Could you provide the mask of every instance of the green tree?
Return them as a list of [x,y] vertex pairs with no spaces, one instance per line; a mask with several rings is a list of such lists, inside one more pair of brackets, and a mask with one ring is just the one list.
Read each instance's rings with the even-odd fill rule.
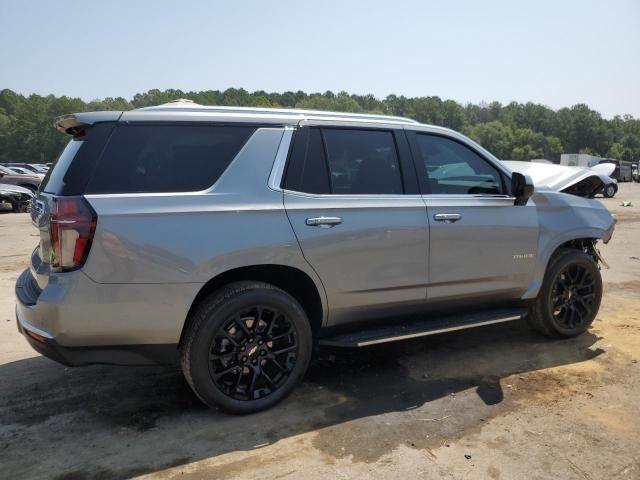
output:
[[86,102],[78,98],[33,95],[23,96],[8,89],[0,90],[0,161],[25,161],[29,162],[52,161],[68,139],[52,129],[52,121],[59,115],[82,111],[111,110],[126,110],[166,103],[179,98],[187,98],[204,105],[279,107],[290,108],[294,107],[323,110],[378,113],[408,117],[426,123],[447,127],[464,132],[501,158],[513,158],[525,160],[541,157],[557,161],[561,153],[587,152],[627,160],[640,160],[640,120],[625,114],[606,120],[597,112],[582,104],[555,111],[541,104],[512,102],[504,106],[497,102],[461,105],[453,100],[444,100],[436,96],[411,97],[392,95],[379,99],[370,94],[355,95],[342,92],[306,93],[302,91],[270,92],[230,88],[226,90],[183,91],[176,89],[154,89],[136,94],[132,99],[106,97]]
[[511,159],[514,142],[514,134],[511,128],[502,124],[499,120],[486,123],[479,123],[468,128],[466,132],[470,137],[499,158],[502,159]]

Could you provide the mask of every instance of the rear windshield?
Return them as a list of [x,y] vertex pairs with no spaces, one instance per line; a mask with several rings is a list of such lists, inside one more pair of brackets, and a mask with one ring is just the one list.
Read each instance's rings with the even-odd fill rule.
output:
[[119,125],[114,130],[98,162],[84,193],[128,193],[183,192],[204,190],[212,186],[225,170],[254,131],[255,127],[243,126],[195,125]]

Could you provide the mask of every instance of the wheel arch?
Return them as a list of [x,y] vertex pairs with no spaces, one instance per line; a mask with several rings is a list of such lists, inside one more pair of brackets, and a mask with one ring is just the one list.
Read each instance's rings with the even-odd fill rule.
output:
[[201,300],[222,286],[239,281],[260,281],[271,284],[287,292],[297,300],[305,311],[309,319],[314,337],[325,322],[328,310],[323,287],[316,282],[312,277],[305,272],[295,267],[278,264],[259,264],[234,268],[220,273],[205,283],[198,292],[191,304],[181,332],[179,344],[182,345],[184,336],[190,325],[191,313]]
[[598,262],[595,252],[595,243],[603,237],[602,232],[595,229],[589,229],[556,237],[552,242],[548,242],[540,251],[539,250],[534,278],[522,298],[524,300],[532,299],[536,297],[542,285],[546,271],[552,258],[562,249],[571,249],[585,251],[594,257],[594,261]]

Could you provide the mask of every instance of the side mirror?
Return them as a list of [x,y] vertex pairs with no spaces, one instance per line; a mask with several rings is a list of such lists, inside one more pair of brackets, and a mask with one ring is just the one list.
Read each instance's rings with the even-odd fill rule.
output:
[[511,180],[511,192],[515,199],[514,205],[525,205],[534,192],[534,186],[530,177],[517,172],[513,172]]

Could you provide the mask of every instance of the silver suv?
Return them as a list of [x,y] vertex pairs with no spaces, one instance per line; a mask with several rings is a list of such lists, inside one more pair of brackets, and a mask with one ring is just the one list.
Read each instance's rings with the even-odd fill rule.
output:
[[457,132],[396,117],[310,111],[207,107],[180,101],[170,104],[124,112],[77,113],[56,119],[56,128],[72,138],[45,179],[33,205],[32,218],[40,233],[40,243],[16,286],[18,328],[37,351],[66,365],[180,363],[188,382],[205,404],[243,413],[264,409],[283,399],[305,375],[314,346],[357,347],[527,318],[532,327],[550,337],[571,337],[586,331],[598,311],[602,293],[597,240],[609,241],[616,221],[606,208],[591,196],[603,186],[591,178],[560,191],[533,185],[530,177],[510,170],[487,151]]

